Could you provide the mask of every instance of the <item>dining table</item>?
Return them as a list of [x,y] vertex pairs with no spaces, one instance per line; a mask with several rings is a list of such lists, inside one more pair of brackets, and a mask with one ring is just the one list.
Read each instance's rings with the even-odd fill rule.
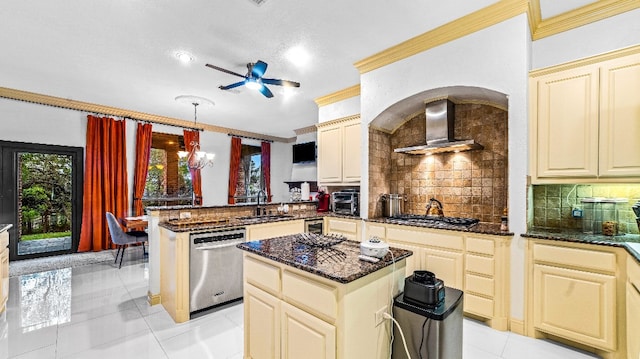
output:
[[125,231],[143,231],[147,229],[148,223],[148,215],[143,215],[141,216],[135,216],[121,217],[119,220],[122,226],[124,227]]

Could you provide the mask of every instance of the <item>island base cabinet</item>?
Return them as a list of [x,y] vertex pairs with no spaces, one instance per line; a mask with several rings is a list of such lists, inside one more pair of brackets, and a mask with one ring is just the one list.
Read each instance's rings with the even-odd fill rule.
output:
[[336,359],[336,331],[334,326],[289,304],[282,302],[281,323],[282,327],[281,332],[281,344],[282,354],[281,358],[286,359],[295,359],[299,358],[314,359]]
[[628,280],[626,286],[626,302],[627,348],[627,357],[630,359],[640,359],[640,340],[638,336],[640,335],[640,264],[632,258],[630,256],[627,260],[627,270]]
[[277,298],[251,285],[245,283],[244,294],[244,301],[245,313],[247,313],[244,318],[245,338],[245,358],[256,359],[265,359],[280,358],[280,300]]
[[3,231],[5,232],[0,233],[0,314],[5,310],[8,298],[9,288],[9,253],[8,242],[9,240],[8,231]]
[[616,278],[613,276],[545,265],[535,264],[534,269],[534,325],[537,330],[608,351],[615,351],[617,338],[615,321],[616,311]]
[[425,248],[423,251],[423,268],[436,274],[438,278],[443,280],[446,286],[461,290],[464,290],[463,281],[463,253],[440,250],[429,248]]

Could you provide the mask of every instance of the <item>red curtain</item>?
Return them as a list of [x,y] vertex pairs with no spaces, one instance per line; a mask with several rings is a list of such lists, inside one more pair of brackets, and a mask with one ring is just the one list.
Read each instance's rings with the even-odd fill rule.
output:
[[261,142],[261,164],[263,175],[265,190],[267,194],[267,202],[271,202],[272,198],[270,184],[270,156],[271,158],[270,149],[270,142]]
[[117,218],[127,215],[127,204],[128,198],[126,146],[126,123],[109,118],[101,118],[89,115],[87,127],[83,204],[83,213],[79,247],[78,252],[93,251],[100,251],[106,249],[114,248],[108,233],[105,212],[112,212]]
[[232,137],[231,142],[230,168],[229,173],[228,198],[228,204],[235,204],[235,199],[236,189],[238,178],[238,174],[241,160],[241,156],[242,148],[241,139],[237,137]]
[[152,138],[152,124],[147,124],[137,123],[136,142],[136,161],[134,177],[132,212],[134,216],[139,216],[143,214],[143,210],[142,199],[145,187],[151,148]]
[[[193,195],[193,205],[201,206],[203,202],[202,194],[201,173],[201,169],[189,169],[192,181]],[[197,146],[196,151],[200,150],[199,145],[199,131],[183,130],[184,142],[186,151],[190,152],[194,146]]]

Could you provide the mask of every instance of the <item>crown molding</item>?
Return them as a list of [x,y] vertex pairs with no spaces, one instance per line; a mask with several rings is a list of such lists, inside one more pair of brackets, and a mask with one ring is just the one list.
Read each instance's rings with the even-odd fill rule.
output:
[[561,71],[573,69],[587,65],[589,65],[626,56],[640,53],[640,44],[635,46],[629,47],[606,53],[574,61],[532,71],[529,72],[529,76],[533,78]]
[[311,133],[315,133],[317,130],[317,129],[316,125],[311,125],[306,127],[294,130],[295,134],[298,136],[305,134]]
[[527,12],[529,5],[529,0],[501,0],[501,1],[446,24],[427,32],[405,41],[383,51],[361,60],[354,64],[361,74],[371,71],[435,47],[468,35],[516,16]]
[[353,115],[340,118],[320,123],[315,125],[318,129],[329,126],[331,126],[342,123],[352,121],[360,120],[360,114],[355,114],[357,115]]
[[193,129],[237,135],[241,136],[258,138],[278,142],[290,142],[292,138],[287,138],[272,136],[207,124],[199,124],[195,127],[193,122],[178,119],[119,108],[57,97],[13,89],[0,87],[0,97],[15,100],[42,105],[103,115],[126,118],[153,123]]
[[610,17],[635,9],[640,8],[640,1],[636,0],[606,0],[596,1],[588,5],[558,15],[544,20],[542,20],[539,0],[531,0],[529,7],[529,20],[533,41],[569,30]]
[[324,96],[316,98],[315,101],[318,107],[324,106],[344,100],[350,98],[355,97],[360,95],[360,84],[355,85]]

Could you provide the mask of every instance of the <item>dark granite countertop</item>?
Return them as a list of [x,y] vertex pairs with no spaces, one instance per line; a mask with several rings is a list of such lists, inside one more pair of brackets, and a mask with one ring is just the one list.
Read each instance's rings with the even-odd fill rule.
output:
[[0,233],[4,232],[8,230],[14,226],[11,224],[0,224]]
[[340,283],[348,283],[393,264],[395,258],[396,262],[412,255],[412,251],[391,247],[390,252],[377,263],[366,262],[358,259],[360,252],[360,242],[346,240],[328,248],[313,247],[296,241],[296,235],[286,236],[244,243],[237,245],[238,248],[261,256]]
[[390,224],[403,225],[413,227],[438,229],[483,234],[505,236],[513,236],[514,232],[504,231],[500,230],[500,224],[480,222],[468,228],[443,223],[438,225],[431,225],[417,222],[400,220],[390,218],[383,217],[379,218],[374,218],[366,220],[372,222]]
[[575,242],[600,245],[608,246],[623,247],[640,263],[640,234],[625,234],[613,236],[600,235],[596,234],[586,234],[576,230],[562,229],[538,228],[532,228],[522,235],[522,237],[569,242]]

